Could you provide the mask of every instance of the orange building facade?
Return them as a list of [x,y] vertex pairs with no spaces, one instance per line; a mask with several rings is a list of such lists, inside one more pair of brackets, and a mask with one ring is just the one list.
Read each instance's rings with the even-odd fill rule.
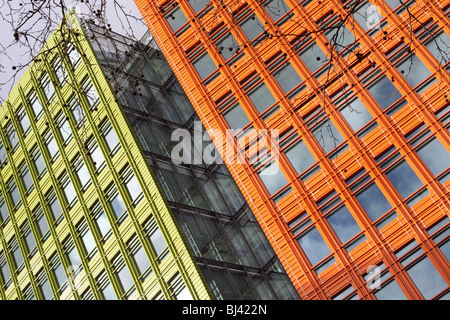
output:
[[[450,154],[449,111],[450,1],[387,1],[253,0],[224,1],[194,0],[135,0],[154,37],[183,87],[205,127],[223,133],[224,139],[212,133],[212,139],[272,245],[302,299],[438,299],[450,297]],[[259,148],[257,130],[266,130],[272,143]],[[236,161],[235,149],[244,144],[247,155],[244,161]],[[234,136],[224,134],[234,128]]]

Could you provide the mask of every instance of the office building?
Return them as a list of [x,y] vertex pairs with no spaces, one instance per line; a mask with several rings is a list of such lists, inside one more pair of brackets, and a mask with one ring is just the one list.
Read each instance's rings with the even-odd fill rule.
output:
[[[316,0],[209,1],[205,0],[134,0],[137,6],[205,127],[224,133],[233,128],[235,135],[229,139],[212,137],[228,168],[302,299],[440,299],[449,297],[450,274],[449,129],[449,18],[450,2],[446,0],[417,1],[379,0],[330,1]],[[259,148],[260,130],[267,132],[273,144]],[[245,161],[238,161],[240,147],[246,150]]]

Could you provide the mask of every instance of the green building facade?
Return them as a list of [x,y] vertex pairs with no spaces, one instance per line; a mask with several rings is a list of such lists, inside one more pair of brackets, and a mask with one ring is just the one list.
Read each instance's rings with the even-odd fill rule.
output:
[[69,15],[69,29],[65,24],[53,34],[39,56],[29,67],[0,109],[0,299],[299,299],[297,294],[224,165],[177,165],[170,161],[171,142],[170,133],[177,129],[195,130],[196,116],[168,65],[152,40],[136,42],[88,23],[78,21]]

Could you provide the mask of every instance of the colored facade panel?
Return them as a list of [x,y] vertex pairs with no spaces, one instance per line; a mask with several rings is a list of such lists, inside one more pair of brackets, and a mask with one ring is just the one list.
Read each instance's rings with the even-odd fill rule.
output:
[[[93,45],[106,43],[139,47],[141,45],[112,33],[108,37],[96,33],[97,39],[93,39],[95,27],[87,24],[82,29],[79,21],[71,20],[70,29],[57,30],[48,41],[40,61],[36,61],[29,67],[0,110],[2,128],[1,134],[0,224],[1,241],[0,250],[0,299],[217,299],[211,283],[218,277],[206,277],[177,220],[174,210],[150,165],[140,141],[136,138],[136,125],[130,125],[129,116],[113,90],[111,79],[105,76],[101,58],[113,56],[117,51],[108,52],[105,56],[95,51]],[[298,298],[294,289],[272,288],[276,284],[291,285],[264,237],[255,243],[266,246],[268,266],[241,263],[242,268],[257,265],[256,272],[265,271],[264,275],[256,275],[265,290],[259,295],[250,295],[255,299],[264,297],[265,291],[273,295],[269,298]],[[129,62],[146,60],[146,76],[158,78],[164,69],[168,78],[173,77],[164,60],[145,56],[145,50]],[[243,299],[245,290],[252,292],[259,288],[248,288],[232,291],[226,298]],[[165,88],[160,84],[152,87],[149,82],[144,90],[155,89],[154,96],[161,96]],[[161,144],[162,140],[149,140],[153,149],[171,147]],[[121,74],[131,73],[132,67],[123,65]],[[154,109],[164,110],[158,101],[152,101]],[[232,241],[234,251],[240,249],[240,245]],[[139,109],[141,100],[130,106]],[[251,219],[241,219],[248,225],[252,224]],[[247,270],[244,278],[251,283],[249,274]],[[238,190],[229,187],[232,193],[239,194]],[[224,181],[229,176],[222,170]],[[268,278],[278,276],[278,281]],[[260,229],[254,232],[263,235]],[[180,101],[185,97],[180,93]],[[138,127],[149,129],[147,125]],[[184,210],[192,210],[189,205]]]
[[[295,286],[302,299],[435,299],[449,297],[450,267],[448,251],[450,205],[448,198],[450,152],[448,124],[449,41],[448,16],[450,5],[448,1],[407,2],[389,1],[306,1],[286,0],[250,1],[159,1],[135,0],[138,8],[192,103],[204,126],[218,130],[224,135],[230,129],[236,130],[231,140],[213,138],[229,169]],[[278,144],[257,148],[258,134],[263,129]],[[243,163],[238,161],[235,151],[242,145],[247,147],[248,156]]]

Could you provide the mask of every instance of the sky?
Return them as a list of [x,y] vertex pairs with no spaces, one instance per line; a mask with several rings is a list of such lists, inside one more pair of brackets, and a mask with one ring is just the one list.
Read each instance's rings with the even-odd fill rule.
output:
[[[31,59],[30,55],[27,51],[27,47],[16,44],[12,45],[5,51],[3,49],[11,44],[15,43],[13,35],[13,27],[7,22],[9,10],[7,1],[0,1],[0,14],[4,17],[0,17],[0,53],[0,64],[3,68],[0,71],[0,83],[7,83],[4,85],[0,85],[0,104],[4,101],[12,89],[26,69],[26,65]],[[149,29],[145,25],[137,8],[133,0],[120,0],[120,2],[126,9],[126,13],[142,19],[139,21],[130,20],[133,30],[130,30],[127,24],[125,31],[119,19],[123,19],[123,14],[119,11],[119,15],[113,6],[114,0],[106,0],[106,17],[111,26],[112,30],[124,35],[133,33],[139,39]],[[80,1],[68,1],[64,1],[68,7],[75,6],[84,16],[88,14],[91,15],[86,9]],[[45,25],[45,18],[40,18],[32,28],[40,31]],[[55,28],[62,18],[58,17],[58,21],[54,21]],[[18,65],[25,65],[25,68],[17,68]],[[15,79],[10,78],[17,72]],[[91,1],[91,3],[100,3],[100,1]],[[6,52],[8,56],[5,55]]]

